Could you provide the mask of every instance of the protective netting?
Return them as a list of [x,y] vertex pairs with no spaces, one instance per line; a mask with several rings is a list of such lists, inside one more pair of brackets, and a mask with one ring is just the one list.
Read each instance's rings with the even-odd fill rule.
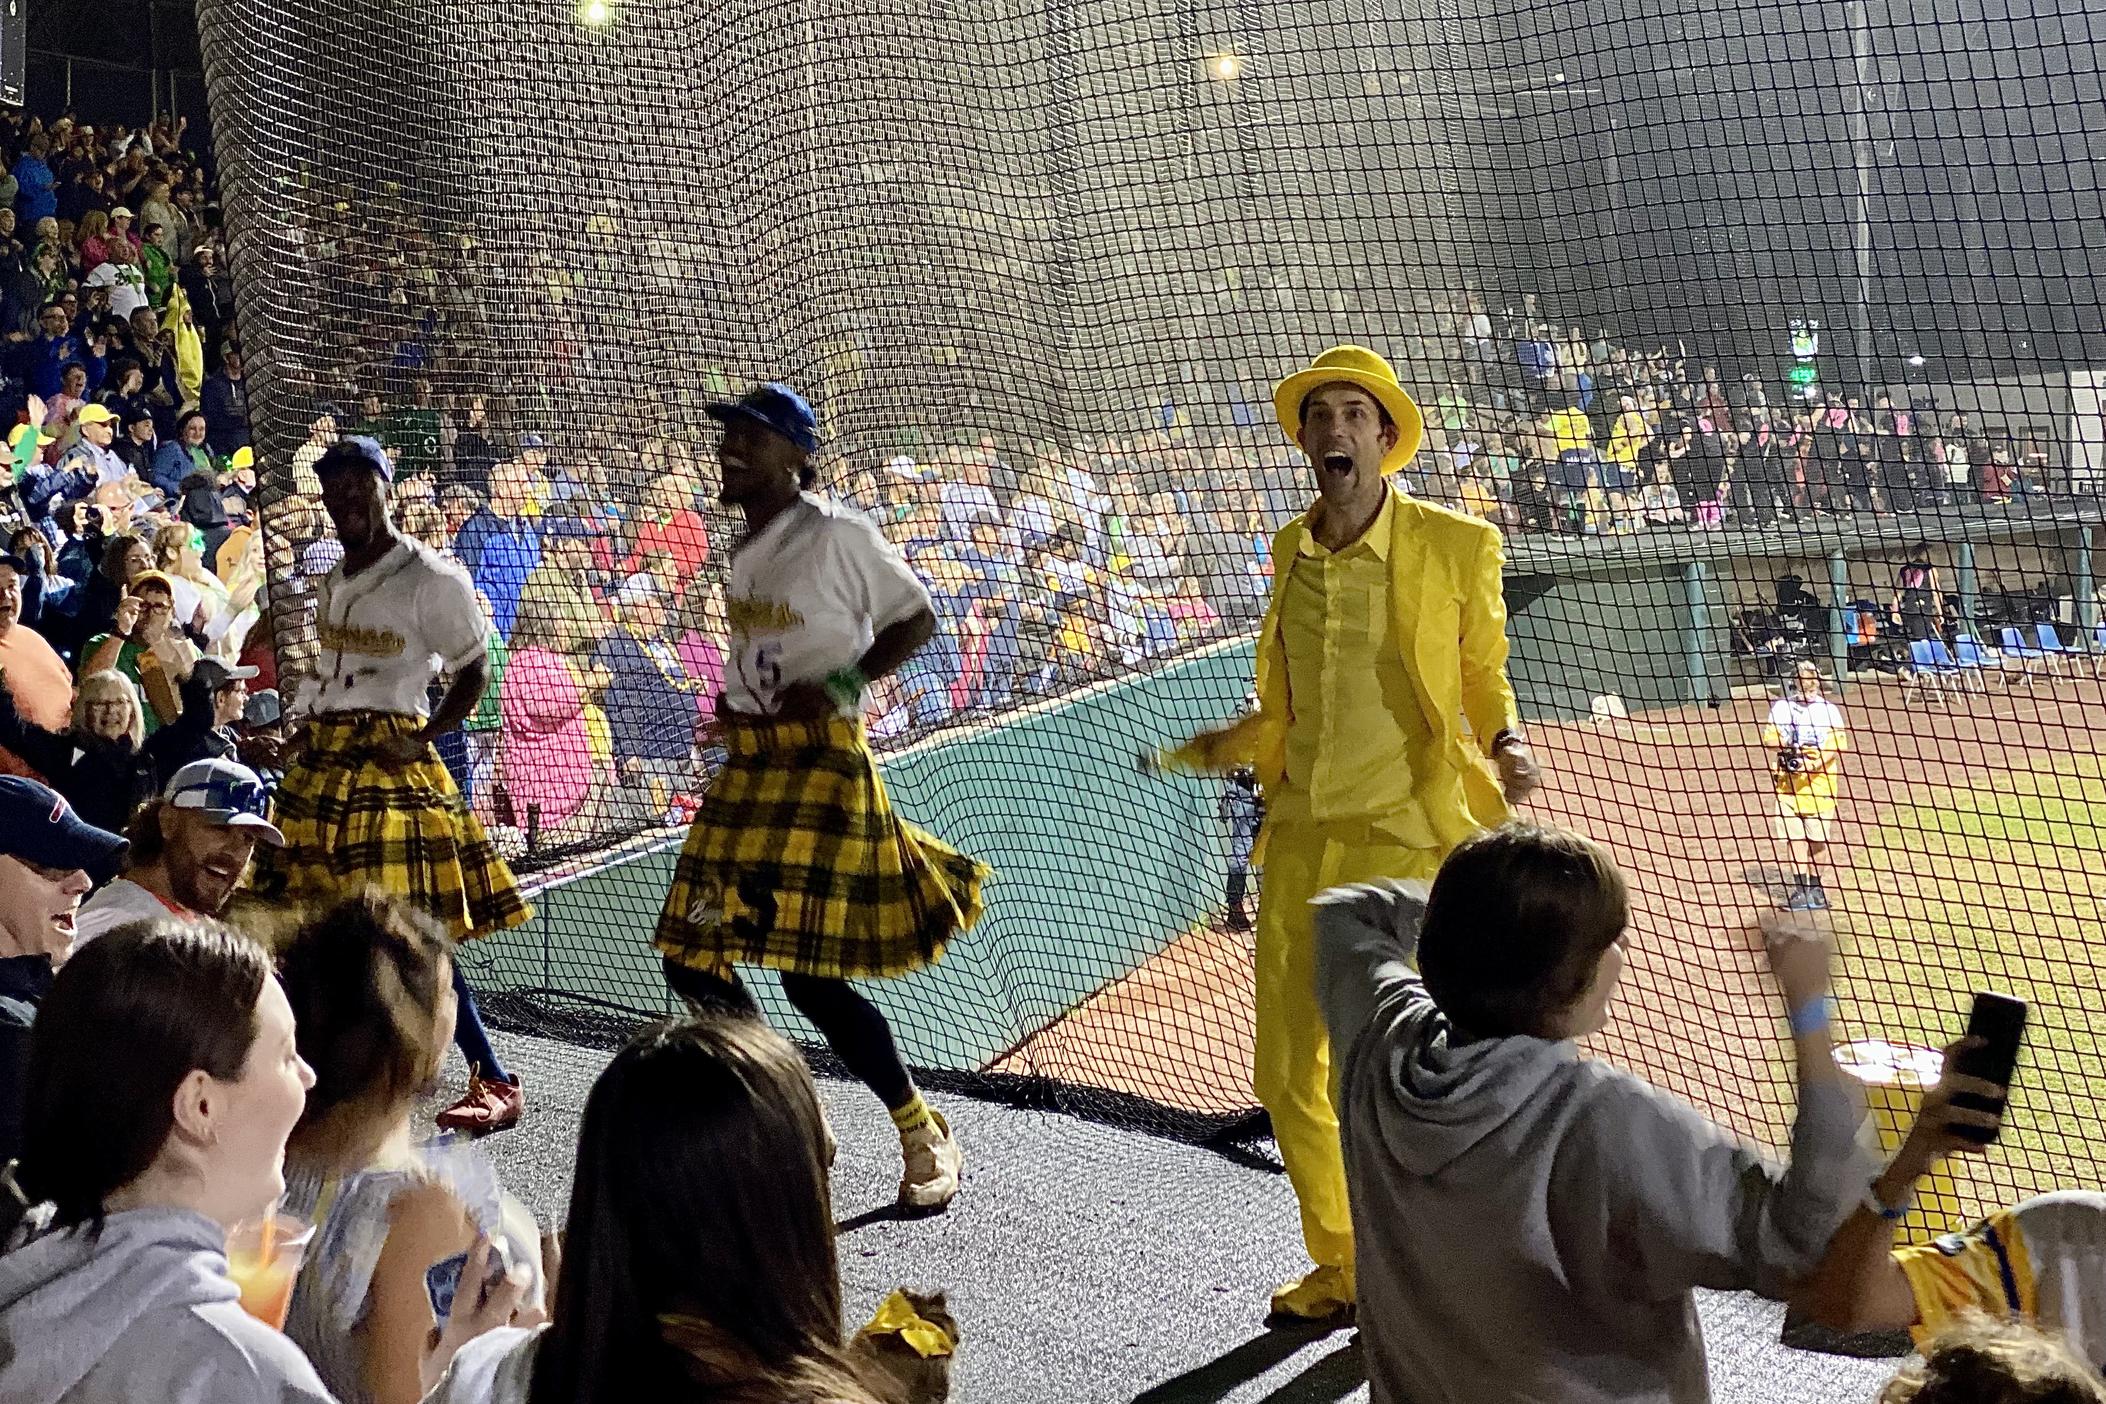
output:
[[[2100,516],[2099,149],[2099,49],[2075,4],[1398,5],[937,0],[883,6],[205,0],[200,13],[276,564],[271,600],[288,669],[306,656],[300,575],[330,558],[302,471],[330,430],[361,421],[399,451],[403,524],[469,563],[507,636],[510,666],[455,764],[541,888],[537,923],[478,950],[477,981],[509,1018],[577,1033],[667,1007],[646,939],[704,761],[688,754],[693,709],[722,675],[722,571],[737,525],[716,507],[707,403],[758,378],[790,381],[820,408],[824,486],[874,514],[935,590],[943,632],[871,716],[901,808],[999,869],[988,921],[931,973],[875,987],[913,1061],[1164,1127],[1218,1126],[1250,1108],[1251,948],[1229,886],[1249,792],[1139,775],[1133,755],[1235,713],[1273,570],[1268,535],[1312,497],[1307,470],[1272,419],[1269,384],[1337,341],[1381,349],[1426,409],[1429,436],[1404,485],[1505,528],[1513,685],[1551,781],[1533,809],[1611,842],[1638,893],[1634,971],[1602,1051],[1754,1134],[1779,1138],[1792,1100],[1779,1006],[1743,929],[1808,863],[1781,835],[1779,742],[1764,727],[1800,661],[1818,663],[1848,732],[1823,879],[1847,938],[1842,1013],[1866,1060],[1900,1065],[1957,1035],[1977,987],[2023,994],[2035,1012],[2011,1133],[1961,1193],[1970,1203],[2099,1178],[2101,630],[2090,546]],[[553,669],[571,685],[528,696],[505,679]]]

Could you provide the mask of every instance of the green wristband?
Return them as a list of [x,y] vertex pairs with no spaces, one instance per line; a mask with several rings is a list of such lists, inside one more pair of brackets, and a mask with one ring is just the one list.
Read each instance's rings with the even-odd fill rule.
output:
[[830,697],[843,707],[857,705],[870,680],[858,667],[848,666],[834,671],[825,678],[823,686]]

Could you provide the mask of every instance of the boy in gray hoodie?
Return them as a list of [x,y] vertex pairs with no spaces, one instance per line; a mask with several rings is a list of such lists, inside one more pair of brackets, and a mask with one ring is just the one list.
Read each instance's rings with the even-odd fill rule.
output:
[[1510,824],[1469,839],[1448,858],[1434,884],[1384,884],[1338,889],[1317,899],[1318,995],[1340,1065],[1338,1100],[1358,1254],[1359,1313],[1374,1404],[1699,1404],[1710,1397],[1692,1288],[1753,1289],[1777,1297],[1813,1266],[1880,1168],[1856,1140],[1865,1113],[1859,1088],[1835,1068],[1830,1040],[1829,953],[1825,930],[1796,915],[1769,928],[1769,960],[1795,1031],[1799,1095],[1789,1163],[1782,1165],[1638,1078],[1581,1055],[1574,1040],[1600,1030],[1624,963],[1628,909],[1625,884],[1606,852],[1585,838],[1536,825]]

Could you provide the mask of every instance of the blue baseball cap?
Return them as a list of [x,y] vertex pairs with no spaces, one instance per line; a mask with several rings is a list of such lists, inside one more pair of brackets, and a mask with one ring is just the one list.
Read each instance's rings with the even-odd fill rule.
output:
[[17,776],[0,776],[0,853],[43,867],[67,871],[82,870],[107,876],[128,848],[127,839],[84,822],[66,799],[40,782]]
[[810,404],[798,393],[780,382],[770,382],[754,388],[734,402],[709,405],[706,411],[711,417],[727,424],[734,419],[746,420],[787,440],[808,453],[817,452],[817,418]]
[[394,466],[387,452],[377,440],[363,435],[345,436],[325,451],[315,463],[317,477],[363,467],[377,474],[383,482],[393,482]]
[[194,761],[178,769],[163,792],[164,802],[174,809],[200,812],[208,821],[224,827],[254,829],[262,840],[276,847],[284,847],[284,836],[268,819],[269,797],[261,778],[246,766],[223,758]]

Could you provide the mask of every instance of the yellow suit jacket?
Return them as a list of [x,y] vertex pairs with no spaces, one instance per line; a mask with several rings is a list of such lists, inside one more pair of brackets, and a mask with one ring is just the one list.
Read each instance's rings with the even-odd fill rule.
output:
[[[1447,765],[1414,779],[1414,792],[1427,809],[1488,828],[1505,821],[1509,811],[1486,752],[1498,732],[1517,726],[1515,702],[1506,674],[1508,647],[1503,589],[1503,549],[1498,529],[1485,521],[1397,494],[1389,556],[1393,640],[1401,650],[1420,706]],[[1284,779],[1287,731],[1292,717],[1280,616],[1284,587],[1309,526],[1307,513],[1286,524],[1273,538],[1274,586],[1255,650],[1257,709],[1229,729],[1197,737],[1165,758],[1168,764],[1181,769],[1220,770],[1248,764],[1268,789]]]

